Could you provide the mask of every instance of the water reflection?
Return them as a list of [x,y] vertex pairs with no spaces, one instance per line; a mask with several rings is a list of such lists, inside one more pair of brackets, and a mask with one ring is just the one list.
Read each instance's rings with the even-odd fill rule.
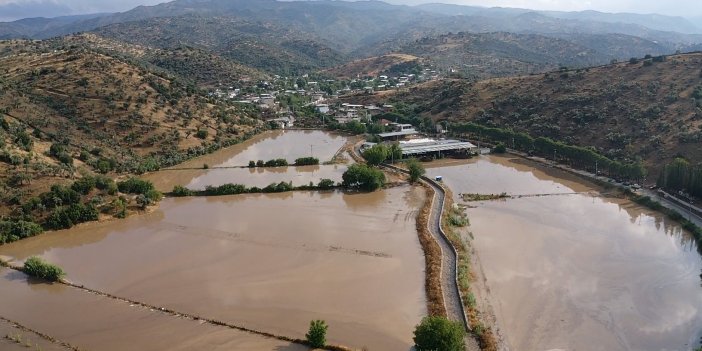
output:
[[72,281],[117,295],[254,328],[303,338],[310,319],[324,318],[330,325],[330,342],[382,350],[407,350],[411,345],[413,328],[426,313],[423,270],[424,264],[414,222],[416,208],[423,198],[421,188],[399,187],[367,194],[347,194],[340,191],[266,194],[166,199],[154,213],[111,223],[105,228],[99,224],[89,224],[67,231],[52,233],[0,247],[0,254],[21,258],[36,254],[63,267]]
[[[509,345],[515,350],[568,349],[639,350],[679,350],[697,344],[702,320],[699,275],[702,265],[696,246],[689,235],[676,224],[659,214],[622,199],[584,194],[575,194],[494,201],[471,202],[475,208],[468,209],[474,239],[473,244],[480,258],[495,313]],[[429,175],[441,175],[455,193],[496,193],[504,191],[513,194],[586,192],[598,189],[575,178],[554,177],[559,171],[537,168],[522,160],[492,156],[478,158],[462,164],[428,169]]]
[[[252,168],[239,168],[248,165],[249,161],[283,158],[292,163],[298,158],[312,156],[319,158],[322,163],[330,160],[348,142],[346,137],[322,131],[275,131],[262,134],[240,144],[186,162],[171,169],[147,174],[143,178],[152,181],[159,190],[166,192],[172,190],[175,184],[201,190],[209,185],[216,186],[228,183],[236,183],[252,186],[264,187],[272,183],[292,181],[295,186],[306,185],[311,181],[316,184],[322,177],[341,182],[341,175],[346,170],[346,165],[327,165],[292,167]],[[203,165],[208,165],[209,169],[203,169]],[[234,168],[216,168],[218,167],[236,167]]]

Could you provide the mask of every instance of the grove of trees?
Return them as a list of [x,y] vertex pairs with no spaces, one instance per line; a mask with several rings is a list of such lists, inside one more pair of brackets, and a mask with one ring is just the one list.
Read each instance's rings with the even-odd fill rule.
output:
[[365,191],[374,191],[380,188],[384,185],[386,180],[383,172],[365,164],[352,164],[342,176],[343,181],[342,185],[347,188],[364,190]]
[[677,158],[672,162],[665,166],[657,182],[658,186],[667,189],[686,192],[690,195],[696,197],[702,197],[702,165],[693,165],[683,158]]
[[451,125],[450,130],[460,133],[469,133],[475,136],[485,137],[497,143],[503,143],[523,152],[534,152],[538,155],[560,161],[566,162],[570,165],[578,168],[603,172],[613,177],[634,180],[643,179],[646,175],[646,171],[641,162],[624,162],[611,159],[598,153],[593,148],[570,145],[544,137],[533,138],[528,134],[507,129],[488,127],[468,122],[470,123],[460,123]]

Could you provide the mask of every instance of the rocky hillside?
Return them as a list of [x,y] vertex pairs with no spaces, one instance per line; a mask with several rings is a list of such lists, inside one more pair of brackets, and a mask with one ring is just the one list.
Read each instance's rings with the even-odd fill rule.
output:
[[5,199],[39,191],[58,181],[89,173],[138,173],[177,163],[187,158],[237,141],[259,128],[258,113],[210,99],[193,85],[143,66],[83,47],[60,41],[35,42],[21,41],[0,41],[0,167],[0,184]]
[[587,69],[553,72],[523,77],[491,79],[473,83],[463,80],[433,82],[383,99],[407,105],[409,111],[431,117],[436,121],[473,121],[482,125],[507,127],[536,136],[544,136],[578,145],[595,147],[601,152],[617,159],[643,159],[652,176],[648,180],[653,181],[664,164],[681,155],[696,163],[702,163],[702,52],[664,57],[651,58]]

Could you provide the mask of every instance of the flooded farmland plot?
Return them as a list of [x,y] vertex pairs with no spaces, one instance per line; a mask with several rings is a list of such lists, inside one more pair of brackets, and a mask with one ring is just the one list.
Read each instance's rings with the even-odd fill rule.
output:
[[[170,315],[59,284],[46,284],[13,270],[2,268],[0,272],[0,312],[2,316],[32,329],[42,332],[82,350],[143,350],[182,350],[308,350],[305,347],[220,326],[216,326]],[[8,323],[0,323],[0,331],[15,337],[19,335],[23,343],[19,348],[7,339],[0,341],[0,350],[71,350],[56,343],[51,343],[29,332],[22,332]],[[28,340],[32,347],[24,345]]]
[[[249,161],[268,160],[281,158],[286,159],[291,165],[297,158],[314,156],[322,163],[329,162],[348,141],[347,137],[320,131],[276,131],[264,133],[242,143],[218,151],[210,155],[203,156],[168,169],[146,175],[142,178],[152,181],[159,191],[171,191],[175,185],[185,186],[194,190],[200,190],[209,185],[216,186],[228,183],[236,183],[251,186],[264,187],[272,183],[287,182],[292,181],[294,186],[307,185],[310,181],[316,184],[322,178],[331,179],[338,182],[346,168],[344,164],[292,167],[270,167],[250,169],[241,167],[247,166]],[[203,169],[205,164],[210,169]]]
[[506,347],[511,350],[689,350],[698,345],[702,321],[702,297],[700,283],[702,264],[695,244],[681,228],[658,214],[625,200],[603,196],[594,188],[564,173],[509,157],[484,156],[470,161],[445,162],[427,171],[430,176],[441,175],[454,193],[506,193],[516,195],[575,193],[581,194],[541,196],[467,203],[474,248],[477,253],[486,287],[478,292],[484,310],[490,305]]
[[[154,213],[117,221],[86,225],[65,231],[50,233],[0,247],[0,254],[21,260],[35,254],[66,269],[70,281],[118,296],[255,329],[303,339],[310,320],[323,318],[330,325],[328,342],[373,350],[406,350],[410,348],[413,328],[426,313],[424,286],[424,260],[415,229],[415,217],[425,195],[421,188],[405,186],[368,194],[346,194],[339,192],[297,192],[277,194],[166,199]],[[0,304],[0,315],[6,315],[22,302],[26,306],[15,311],[25,311],[32,302],[43,297],[18,294],[8,307]],[[41,317],[25,314],[25,321],[29,323]],[[32,288],[22,281],[24,289]]]

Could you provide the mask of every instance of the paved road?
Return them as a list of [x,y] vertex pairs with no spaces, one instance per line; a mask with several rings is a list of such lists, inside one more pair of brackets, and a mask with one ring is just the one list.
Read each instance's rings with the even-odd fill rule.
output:
[[[434,191],[434,196],[432,200],[432,209],[428,223],[429,229],[432,235],[441,248],[442,255],[441,278],[442,292],[447,315],[450,320],[457,321],[464,325],[467,331],[470,329],[466,319],[457,282],[457,257],[452,245],[442,234],[441,219],[445,203],[445,191],[431,182],[426,182]],[[465,339],[466,350],[471,351],[478,351],[480,348],[477,342],[472,336],[468,335]]]
[[[434,191],[434,195],[432,199],[432,208],[428,224],[428,228],[433,237],[440,247],[442,254],[441,277],[441,286],[444,303],[448,319],[459,322],[464,325],[466,330],[470,330],[464,311],[458,287],[457,278],[457,258],[456,253],[452,245],[444,235],[443,229],[441,227],[441,219],[445,204],[445,193],[444,189],[428,180],[423,180],[425,184],[431,187]],[[465,338],[466,351],[479,351],[480,348],[476,340],[469,334]],[[390,165],[385,165],[385,167],[407,174],[406,170]],[[357,148],[353,147],[351,152],[359,157]]]
[[445,198],[445,192],[439,187],[427,181],[427,184],[434,189],[434,196],[432,200],[432,209],[428,223],[429,229],[432,235],[441,248],[442,256],[441,276],[442,292],[447,313],[448,318],[455,321],[459,321],[464,324],[463,311],[456,281],[457,272],[456,267],[457,258],[452,246],[441,234],[440,224]]

